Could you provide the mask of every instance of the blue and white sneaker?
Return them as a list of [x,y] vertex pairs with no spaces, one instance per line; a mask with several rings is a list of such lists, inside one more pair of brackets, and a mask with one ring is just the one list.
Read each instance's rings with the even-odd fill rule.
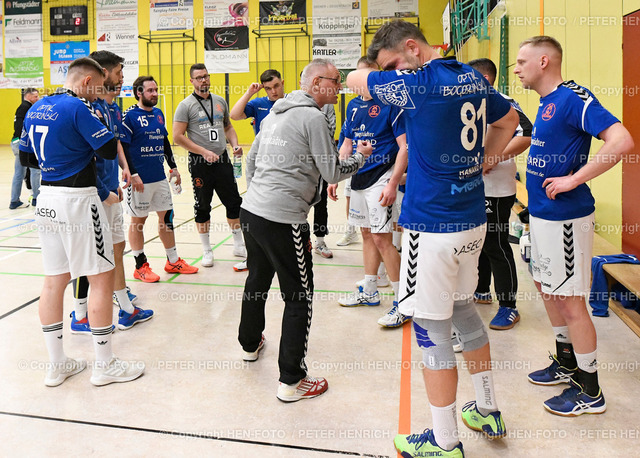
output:
[[[71,319],[71,334],[80,334],[91,335],[91,328],[86,315],[82,320],[77,320],[75,315],[75,311],[72,311],[70,315]],[[112,333],[115,329],[115,326],[112,324]]]
[[577,372],[577,368],[567,368],[561,365],[560,364],[556,356],[549,354],[549,357],[552,361],[551,365],[544,369],[532,372],[528,376],[528,380],[532,383],[539,385],[555,385],[563,383],[570,383],[573,375]]
[[437,445],[432,429],[425,429],[423,433],[406,435],[398,434],[394,439],[394,444],[397,451],[403,458],[424,457],[445,457],[464,458],[463,446],[460,441],[452,450],[448,451],[443,449]]
[[379,319],[377,323],[382,327],[393,328],[399,327],[408,321],[411,320],[411,316],[406,316],[398,311],[398,302],[394,300],[393,305],[385,315]]
[[518,312],[515,308],[500,306],[496,315],[491,321],[489,327],[495,330],[507,330],[513,328],[518,321],[520,321],[520,316]]
[[362,287],[360,285],[357,292],[352,293],[343,298],[338,301],[340,305],[345,307],[368,306],[376,306],[380,305],[380,298],[379,294],[377,290],[372,294],[365,293]]
[[119,318],[117,326],[119,330],[125,330],[129,329],[138,323],[146,321],[152,318],[155,313],[151,310],[144,310],[138,307],[134,307],[134,312],[130,314],[121,309],[119,312]]
[[581,386],[571,380],[570,387],[565,389],[559,396],[556,396],[544,402],[545,409],[554,414],[562,416],[567,416],[571,417],[581,415],[586,413],[591,414],[600,414],[606,412],[606,404],[601,388],[597,396],[593,397],[584,392]]

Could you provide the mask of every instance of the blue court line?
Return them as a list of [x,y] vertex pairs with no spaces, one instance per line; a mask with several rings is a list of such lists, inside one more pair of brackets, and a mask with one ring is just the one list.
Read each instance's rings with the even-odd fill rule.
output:
[[21,221],[23,222],[1,229],[0,228],[0,232],[16,227],[22,226],[22,225],[30,223],[35,221],[35,219],[16,219],[16,221]]

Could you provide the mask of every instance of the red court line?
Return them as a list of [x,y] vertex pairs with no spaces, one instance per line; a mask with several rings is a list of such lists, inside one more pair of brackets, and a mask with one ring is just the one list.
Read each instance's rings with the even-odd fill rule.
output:
[[410,322],[403,326],[402,331],[402,363],[400,381],[399,416],[398,434],[410,434],[411,430],[411,347],[412,327]]

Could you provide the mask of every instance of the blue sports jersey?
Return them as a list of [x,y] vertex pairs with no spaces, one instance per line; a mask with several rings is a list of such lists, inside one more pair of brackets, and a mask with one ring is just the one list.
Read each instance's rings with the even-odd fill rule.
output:
[[129,145],[129,153],[135,167],[143,183],[153,183],[165,179],[164,162],[164,139],[168,134],[165,125],[165,119],[161,110],[155,107],[149,112],[135,105],[126,111],[123,121],[123,135],[120,140]]
[[[116,192],[119,185],[118,176],[118,157],[112,160],[108,160],[96,155],[96,164],[97,184],[98,194],[101,200],[105,200],[109,196],[109,192]],[[109,105],[104,99],[97,99],[92,104],[95,111],[99,113],[103,118],[107,126],[117,139],[118,137],[114,131],[114,124]]]
[[122,111],[118,105],[115,101],[108,105],[111,117],[112,126],[112,130],[116,139],[120,139],[123,134],[122,129],[122,124],[123,120]]
[[542,184],[546,178],[566,176],[577,171],[587,163],[592,136],[596,137],[607,128],[620,121],[603,107],[591,92],[570,80],[561,84],[551,93],[540,99],[540,104],[534,125],[530,150],[527,160],[527,178],[526,183],[529,199],[529,210],[531,215],[542,219],[558,221],[579,218],[589,215],[595,211],[595,202],[587,185],[583,184],[568,192],[558,194],[554,201],[548,198]]
[[42,180],[53,182],[60,181],[73,176],[85,169],[95,156],[94,152],[112,139],[113,135],[97,116],[90,103],[69,91],[61,90],[61,92],[42,98],[33,105],[26,115],[20,142],[20,150],[32,151],[36,154],[42,174]]
[[260,125],[262,121],[269,113],[275,102],[276,101],[270,101],[268,97],[261,97],[250,100],[245,107],[244,112],[246,116],[254,118],[254,124],[253,126],[255,135],[257,135],[260,130]]
[[370,93],[377,102],[403,108],[409,155],[406,190],[399,222],[402,226],[414,231],[445,233],[468,230],[486,222],[482,168],[484,156],[484,143],[488,124],[496,121],[508,113],[512,106],[489,85],[480,73],[465,64],[449,59],[435,59],[414,71],[402,70],[369,73],[368,84]]
[[357,152],[357,140],[366,140],[371,142],[373,149],[372,153],[365,163],[352,178],[351,185],[352,190],[363,190],[375,184],[382,175],[394,165],[399,149],[396,138],[406,133],[401,114],[403,110],[394,106],[382,105],[372,100],[365,101],[362,97],[358,96],[349,102],[346,113],[346,119],[342,134],[353,141],[353,153]]

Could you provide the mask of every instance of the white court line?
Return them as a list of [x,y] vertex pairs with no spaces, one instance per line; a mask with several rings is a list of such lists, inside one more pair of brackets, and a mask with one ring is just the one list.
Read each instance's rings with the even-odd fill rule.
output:
[[17,255],[21,254],[27,251],[27,249],[22,249],[18,251],[5,256],[1,258],[0,257],[0,261],[2,261],[14,256]]

